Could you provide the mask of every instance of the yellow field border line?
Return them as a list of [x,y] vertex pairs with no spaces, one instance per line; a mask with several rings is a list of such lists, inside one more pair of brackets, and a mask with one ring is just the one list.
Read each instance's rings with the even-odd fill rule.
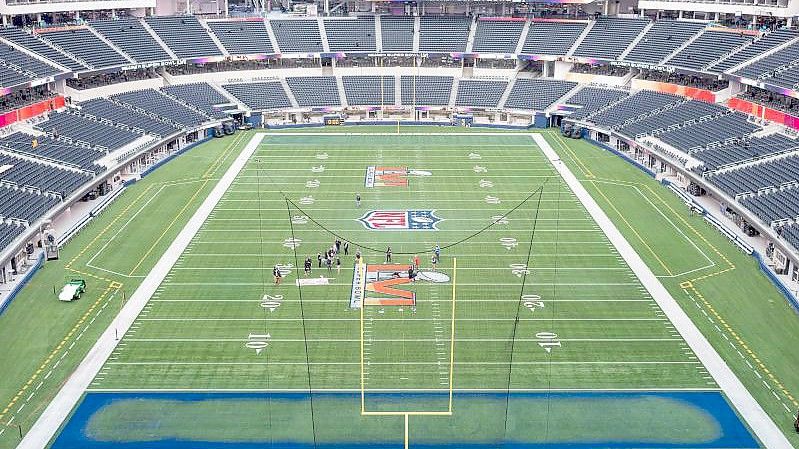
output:
[[602,190],[594,180],[586,180],[586,182],[590,182],[594,187],[595,190],[606,200],[608,204],[636,237],[643,244],[670,276],[674,275],[665,262],[657,253],[646,241],[629,221],[625,217]]
[[[112,280],[95,302],[90,307],[60,342],[49,354],[44,361],[29,379],[14,396],[4,409],[0,413],[0,419],[2,419],[7,415],[9,411],[18,401],[31,386],[36,379],[41,375],[60,350],[63,349],[71,337],[77,332],[80,327],[90,316],[92,312],[96,309],[112,290],[117,290],[123,285]],[[45,378],[50,376],[48,374]]]
[[217,170],[221,167],[224,162],[233,151],[233,149],[239,145],[244,140],[245,133],[239,133],[227,147],[223,151],[218,158],[213,161],[209,167],[203,174],[200,178],[207,178],[211,176],[216,174]]
[[707,309],[724,328],[735,340],[738,345],[742,348],[755,363],[756,369],[764,373],[774,384],[791,402],[795,407],[799,407],[799,402],[787,389],[784,385],[766,366],[754,351],[751,350],[745,342],[738,334],[723,318],[694,285],[692,281],[688,281],[680,284],[680,286],[686,293],[691,294],[700,300],[704,308]]
[[[40,366],[7,405],[0,413],[0,421],[4,418],[10,410],[43,372],[49,363],[54,359],[56,354],[65,346],[67,342],[77,331],[90,315],[112,290],[118,290],[122,288],[123,284],[114,280],[72,268],[72,265],[118,221],[154,187],[163,183],[154,183],[149,185],[109,223],[65,265],[65,269],[88,277],[92,277],[109,283],[107,287],[67,334],[46,358]],[[212,169],[215,164],[221,165],[221,161],[229,155],[229,150],[239,143],[240,139],[231,143],[212,164]],[[210,169],[202,177],[206,177]],[[209,182],[208,178],[203,186]],[[190,204],[194,197],[189,200]]]
[[[799,402],[787,389],[784,385],[767,367],[757,355],[743,340],[696,287],[695,283],[726,273],[735,269],[735,264],[669,204],[648,184],[614,180],[616,182],[621,182],[630,185],[637,185],[646,189],[681,222],[719,257],[726,263],[728,267],[683,282],[679,285],[687,294],[691,293],[700,300],[704,308],[708,310],[733,338],[736,342],[755,363],[756,368],[764,373],[795,407],[799,407]],[[643,240],[601,190],[595,182],[591,181],[598,191],[607,201],[642,242]],[[653,250],[644,242],[648,249],[654,254]],[[663,265],[660,258],[656,255],[659,262]]]
[[594,178],[596,177],[580,158],[573,151],[566,143],[564,139],[559,135],[555,132],[550,133],[554,138],[555,142],[561,147],[575,163],[578,167],[583,173],[586,178]]
[[[228,145],[211,165],[198,181],[204,179],[204,182],[186,203],[154,243],[150,247],[147,251],[139,260],[132,270],[127,275],[131,277],[160,242],[172,228],[178,220],[207,185],[211,179],[210,176],[216,173],[217,170],[241,142],[242,138],[245,134],[241,133],[236,136],[233,142]],[[213,173],[210,172],[213,167]]]
[[188,200],[161,234],[131,270],[127,276],[132,276],[135,272],[144,262],[147,257],[149,257],[152,252],[160,242],[172,228],[192,204],[192,203],[204,189],[210,181],[210,178],[206,178],[203,183]]

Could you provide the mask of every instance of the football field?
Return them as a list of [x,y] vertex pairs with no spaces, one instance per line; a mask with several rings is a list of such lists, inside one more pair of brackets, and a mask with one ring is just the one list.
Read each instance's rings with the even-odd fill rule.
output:
[[[52,448],[160,447],[509,447],[760,447],[709,373],[641,281],[529,134],[471,134],[379,135],[291,133],[267,134],[112,352]],[[685,256],[684,263],[670,266],[669,277],[706,268],[712,261],[688,239],[669,242]],[[99,252],[91,259],[95,267],[133,275],[140,268],[121,256]],[[316,258],[338,240],[343,243],[330,268]],[[407,275],[416,258],[421,262],[413,280]],[[306,258],[311,258],[310,274],[303,271]],[[276,268],[282,275],[278,286],[272,273]],[[434,264],[436,246],[440,247],[440,259]]]

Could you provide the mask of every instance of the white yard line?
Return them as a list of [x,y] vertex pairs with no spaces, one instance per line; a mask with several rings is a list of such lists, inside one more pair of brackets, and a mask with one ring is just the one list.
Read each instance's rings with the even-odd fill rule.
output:
[[[280,321],[289,322],[297,321],[316,322],[322,322],[359,321],[359,318],[345,318],[341,317],[331,318],[273,318],[269,317],[263,318],[237,318],[209,317],[197,318],[179,317],[171,318],[164,317],[160,318],[139,318],[136,322],[162,321],[167,322],[171,321],[186,322],[202,322],[206,321],[217,322],[230,321],[228,322],[246,321],[255,322],[259,321],[276,322]],[[512,322],[517,321],[571,322],[575,321],[582,322],[619,322],[642,321],[669,321],[665,318],[580,318],[501,318],[481,317],[479,318],[458,318],[457,321],[505,321]],[[402,322],[415,321],[435,321],[435,318],[416,318],[412,317],[394,318],[380,317],[378,321],[398,321]]]
[[[352,362],[309,362],[304,361],[294,362],[282,362],[270,360],[262,362],[224,362],[214,361],[186,362],[164,361],[134,362],[108,362],[108,365],[121,366],[162,366],[166,365],[183,366],[260,366],[275,365],[298,366],[347,366],[360,365],[360,361]],[[530,366],[540,365],[544,366],[555,365],[700,365],[700,361],[694,360],[665,361],[648,360],[644,361],[514,361],[513,365]],[[379,362],[371,361],[369,365],[395,366],[399,365],[428,366],[439,366],[438,362],[433,361],[429,362],[396,361],[386,362]],[[474,362],[455,361],[455,366],[508,366],[508,361],[490,362],[484,361]]]
[[[233,299],[227,299],[215,297],[214,299],[151,299],[149,303],[188,302],[237,303],[250,303],[259,302],[258,300],[250,299],[240,299],[240,296]],[[586,299],[579,298],[575,299],[548,299],[549,303],[588,302],[619,302],[623,303],[634,302],[644,302],[654,304],[651,299],[620,299],[616,298],[610,299]],[[459,298],[457,303],[478,303],[489,302],[511,303],[515,304],[519,302],[519,298]],[[312,303],[333,304],[329,298],[319,299],[309,299],[303,298],[303,303]],[[284,298],[281,304],[292,303],[298,303],[299,301],[295,299],[288,299]],[[338,307],[337,303],[334,307]]]
[[541,134],[533,134],[532,138],[550,160],[572,191],[581,201],[589,213],[604,231],[608,238],[651,294],[663,311],[707,369],[732,403],[767,449],[789,449],[794,448],[784,435],[709,342],[641,258],[597,203],[560,158]]
[[[453,388],[454,392],[476,392],[495,393],[520,392],[682,392],[686,391],[713,392],[721,390],[717,388],[699,388],[687,387],[685,388],[504,388],[500,389],[492,388]],[[231,389],[207,388],[164,388],[160,389],[148,388],[141,389],[137,388],[91,388],[86,391],[97,392],[141,392],[145,393],[172,392],[251,392],[255,393],[278,392],[287,392],[308,393],[308,389],[277,388],[271,389],[235,388]],[[399,393],[410,392],[434,392],[449,391],[446,389],[414,388],[415,389],[395,388],[389,389],[378,388],[367,390],[373,392],[395,392]],[[360,393],[361,389],[333,389],[313,388],[310,392],[331,393]]]
[[116,347],[119,342],[115,337],[126,333],[194,236],[257,148],[265,134],[256,134],[246,146],[156,264],[124,306],[117,317],[100,337],[77,368],[67,380],[55,397],[17,447],[19,449],[40,449],[45,447],[55,434]]
[[[126,342],[159,343],[166,343],[177,342],[190,343],[194,342],[201,343],[213,342],[218,343],[232,342],[237,343],[245,343],[250,340],[243,338],[185,338],[177,337],[175,338],[126,338]],[[670,338],[560,338],[560,342],[673,342],[677,341],[682,342],[682,338],[673,337]],[[361,339],[341,339],[337,338],[307,339],[295,339],[271,338],[269,342],[314,343],[359,343]],[[481,338],[455,338],[456,342],[470,343],[501,342],[519,341],[526,342],[537,342],[541,339],[533,338],[495,338],[491,337]],[[376,343],[435,342],[443,341],[440,338],[423,338],[391,339],[369,338],[364,341]],[[443,337],[444,341],[450,341],[450,338]]]
[[[546,286],[568,286],[572,287],[577,286],[640,286],[639,282],[596,283],[581,283],[569,282],[557,283],[535,282],[528,282],[527,285]],[[263,282],[169,282],[168,286],[222,286],[264,286]],[[485,283],[477,282],[479,283],[458,283],[458,287],[465,286],[479,286],[483,287],[502,286],[519,286],[519,282],[511,283],[499,283],[495,282]],[[331,283],[325,285],[338,286],[351,286],[351,283]]]

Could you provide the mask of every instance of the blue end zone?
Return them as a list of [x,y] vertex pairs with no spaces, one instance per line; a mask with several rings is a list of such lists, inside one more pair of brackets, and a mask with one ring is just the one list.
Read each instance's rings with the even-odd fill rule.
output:
[[[392,448],[403,448],[403,416],[360,416],[360,392],[315,392],[311,398],[307,392],[88,392],[51,447],[55,449],[203,449]],[[761,447],[719,391],[555,391],[507,392],[455,391],[452,417],[410,416],[410,447],[429,449],[451,447],[472,449],[511,448],[582,449],[611,448],[753,449]],[[367,392],[368,400],[415,409],[427,403],[439,403],[447,392]],[[311,422],[311,404],[316,419]]]

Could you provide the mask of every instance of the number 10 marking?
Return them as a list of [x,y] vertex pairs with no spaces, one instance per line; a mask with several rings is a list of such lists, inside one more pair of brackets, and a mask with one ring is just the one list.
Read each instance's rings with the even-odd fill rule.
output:
[[544,349],[547,353],[551,353],[552,349],[561,347],[561,343],[559,339],[557,334],[550,332],[540,332],[535,334],[535,336],[538,340],[538,345]]

